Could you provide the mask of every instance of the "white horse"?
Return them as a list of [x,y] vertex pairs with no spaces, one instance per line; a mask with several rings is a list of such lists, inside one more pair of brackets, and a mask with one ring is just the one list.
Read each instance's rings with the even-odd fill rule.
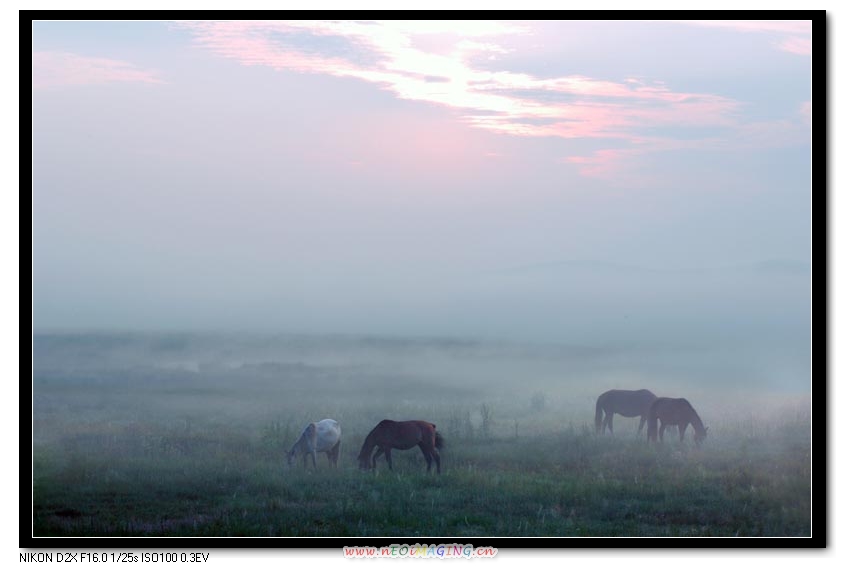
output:
[[307,469],[307,461],[309,454],[316,470],[316,452],[322,452],[326,453],[330,463],[336,468],[340,449],[341,430],[338,422],[332,419],[324,419],[318,422],[309,423],[305,428],[297,441],[286,454],[288,465],[292,466],[297,455],[303,455],[304,464]]

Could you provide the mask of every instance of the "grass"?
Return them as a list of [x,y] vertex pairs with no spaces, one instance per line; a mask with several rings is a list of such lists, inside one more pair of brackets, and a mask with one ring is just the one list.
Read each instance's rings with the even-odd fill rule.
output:
[[[542,408],[535,388],[517,390],[444,380],[438,388],[403,389],[401,397],[390,391],[397,384],[421,384],[400,373],[365,372],[356,366],[269,365],[199,372],[176,372],[153,368],[77,367],[55,364],[34,373],[33,532],[35,536],[397,536],[409,537],[514,536],[810,536],[809,416],[806,401],[777,400],[750,413],[690,397],[710,428],[710,437],[700,449],[678,443],[676,434],[668,433],[663,445],[650,445],[636,435],[636,419],[615,418],[616,436],[597,437],[592,429],[593,395],[568,383],[542,391]],[[355,458],[366,433],[384,417],[431,419],[446,438],[442,475],[427,475],[420,451],[395,452],[393,473],[382,460],[376,473],[359,472]],[[320,454],[317,471],[284,465],[283,455],[309,420],[336,417],[344,431],[339,469],[332,470]]]
[[393,473],[381,467],[375,475],[358,472],[348,447],[339,470],[332,470],[321,460],[317,471],[282,467],[281,447],[271,445],[266,437],[195,424],[191,432],[178,425],[160,428],[104,427],[69,437],[63,448],[40,448],[35,452],[34,509],[36,535],[344,536],[348,535],[421,536],[494,536],[739,535],[809,535],[809,472],[801,446],[762,439],[745,448],[697,450],[672,443],[652,447],[635,438],[602,439],[586,431],[563,431],[532,439],[452,440],[443,452],[444,474],[425,475],[423,458],[412,452],[397,454]]

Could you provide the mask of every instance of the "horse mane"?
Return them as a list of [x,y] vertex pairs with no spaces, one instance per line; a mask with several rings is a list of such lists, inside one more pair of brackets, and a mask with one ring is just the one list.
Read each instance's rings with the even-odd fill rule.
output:
[[677,399],[688,408],[691,414],[691,423],[697,432],[699,429],[704,430],[703,422],[695,409],[688,400],[684,398]]
[[312,422],[308,424],[302,432],[300,436],[291,448],[290,453],[294,455],[298,452],[306,452],[309,448],[309,438],[313,438],[313,442],[316,443],[316,424]]
[[705,432],[706,430],[700,417],[695,409],[687,402],[689,404],[689,408],[691,412],[691,418],[690,422],[697,433],[700,432]]
[[379,424],[368,433],[364,441],[358,456],[359,461],[365,458],[368,458],[372,451],[375,446],[375,442],[374,440],[375,434],[379,427],[388,422],[392,422],[389,420],[382,420]]

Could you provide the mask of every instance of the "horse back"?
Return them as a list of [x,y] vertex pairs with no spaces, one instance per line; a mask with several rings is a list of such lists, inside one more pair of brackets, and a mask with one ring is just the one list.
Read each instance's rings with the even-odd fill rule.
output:
[[614,389],[605,392],[599,396],[597,403],[597,407],[602,408],[606,411],[615,412],[627,416],[632,416],[645,415],[653,403],[658,397],[650,391],[646,389],[634,390],[635,391]]
[[339,442],[341,435],[341,431],[339,423],[332,419],[324,419],[316,424],[316,435],[315,442],[317,451],[325,451],[334,447]]
[[435,426],[431,423],[420,420],[414,420],[398,423],[400,425],[396,441],[397,445],[401,445],[400,447],[410,448],[422,442],[428,444],[434,444],[435,440]]
[[671,398],[661,397],[654,401],[650,409],[649,415],[661,419],[664,423],[675,424],[682,422],[689,422],[693,416],[697,416],[697,414],[687,399],[683,398]]
[[374,439],[377,445],[393,447],[399,449],[408,449],[421,443],[435,445],[436,429],[435,424],[420,420],[415,420],[398,422],[390,420],[382,420],[373,431]]

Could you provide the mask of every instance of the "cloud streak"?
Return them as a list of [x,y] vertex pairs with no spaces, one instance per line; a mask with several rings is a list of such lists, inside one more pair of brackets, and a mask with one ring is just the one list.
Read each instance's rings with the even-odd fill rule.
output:
[[157,71],[140,69],[130,63],[119,60],[100,57],[89,57],[67,52],[55,51],[38,51],[32,53],[32,89],[47,89],[59,87],[100,84],[118,82],[130,82],[155,84],[164,82],[157,76]]
[[[689,126],[721,126],[733,124],[737,102],[724,97],[705,93],[674,92],[662,83],[631,80],[616,82],[576,75],[542,78],[523,73],[484,70],[477,65],[479,58],[508,51],[496,41],[504,36],[527,31],[519,25],[490,22],[370,22],[297,22],[180,22],[178,26],[194,34],[196,46],[244,64],[267,66],[275,69],[355,78],[373,83],[403,99],[439,104],[458,110],[462,119],[473,126],[497,132],[521,136],[555,136],[565,138],[637,138],[636,127],[657,122],[681,122]],[[311,40],[328,37],[344,38],[357,52],[376,58],[376,65],[358,65],[351,57],[331,57],[312,53],[299,41],[289,39],[291,32],[305,32]],[[449,47],[437,51],[424,49],[425,35],[437,34]],[[548,101],[549,95],[569,99],[564,102]]]
[[812,30],[812,22],[799,20],[795,21],[785,20],[716,20],[692,21],[680,20],[675,23],[704,27],[727,29],[740,32],[784,34],[788,36],[773,43],[776,49],[799,55],[811,56],[812,52],[811,38]]
[[[490,62],[509,52],[507,40],[531,34],[528,24],[507,22],[371,22],[347,21],[231,22],[191,21],[173,24],[179,29],[189,31],[196,46],[244,65],[357,79],[374,84],[402,99],[444,106],[454,110],[460,121],[473,127],[511,136],[604,140],[609,147],[589,157],[574,156],[563,163],[577,164],[585,175],[617,171],[612,162],[651,151],[684,147],[688,142],[667,135],[655,142],[654,128],[691,130],[694,138],[696,129],[706,130],[711,138],[715,128],[737,133],[742,127],[740,102],[714,93],[675,91],[660,80],[626,77],[616,81],[571,74],[543,78],[527,73],[490,69]],[[724,22],[680,22],[702,26],[716,26],[740,31],[803,34],[810,32],[810,22]],[[789,37],[783,40],[782,50],[803,54],[809,50],[809,39]]]
[[780,41],[776,46],[783,51],[799,55],[812,56],[812,46],[810,38],[794,37],[790,37]]

